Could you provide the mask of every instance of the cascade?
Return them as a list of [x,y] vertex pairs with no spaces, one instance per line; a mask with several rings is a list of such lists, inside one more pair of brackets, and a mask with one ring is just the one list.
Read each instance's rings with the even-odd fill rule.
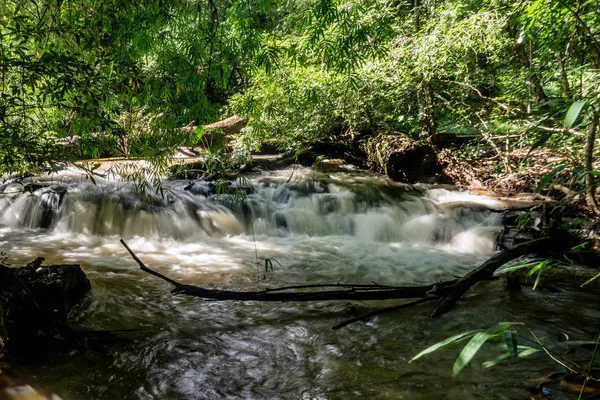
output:
[[0,187],[0,226],[13,229],[45,229],[55,233],[148,238],[162,237],[183,240],[193,237],[217,237],[225,235],[259,235],[277,237],[291,237],[305,235],[313,237],[327,237],[346,236],[362,241],[421,244],[426,246],[451,247],[456,250],[484,254],[493,251],[493,238],[500,225],[500,213],[489,211],[494,204],[494,200],[478,198],[442,189],[425,190],[423,194],[406,185],[377,182],[350,183],[324,177],[315,179],[308,173],[292,181],[261,176],[251,179],[248,186],[231,185],[227,194],[218,194],[214,183],[200,181],[194,182],[170,181],[164,196],[138,193],[134,184],[117,181],[107,181],[97,184],[71,179],[41,184],[6,184]]
[[[396,370],[420,368],[405,363],[432,340],[423,338],[432,322],[416,309],[410,318],[379,318],[335,332],[329,328],[348,317],[349,310],[366,305],[341,302],[260,305],[240,302],[217,303],[171,295],[166,283],[141,271],[118,241],[122,237],[148,266],[183,283],[232,290],[256,290],[268,287],[329,283],[424,284],[461,276],[485,260],[494,249],[494,234],[500,230],[502,202],[442,188],[405,186],[374,175],[350,172],[321,175],[307,168],[251,175],[245,185],[238,181],[225,189],[212,182],[164,181],[164,196],[137,193],[135,185],[117,180],[97,180],[95,185],[71,173],[37,181],[9,182],[0,186],[0,250],[10,256],[8,262],[20,266],[42,255],[48,264],[79,263],[92,283],[92,295],[72,316],[71,325],[93,330],[135,329],[122,335],[135,339],[109,349],[111,357],[93,352],[49,360],[41,372],[34,366],[19,370],[22,375],[34,377],[39,389],[50,387],[69,399],[140,398],[329,398],[330,389],[338,387],[335,397],[354,398],[358,389],[367,398],[401,398],[395,383],[387,392],[373,371],[383,371],[384,376],[396,376]],[[450,318],[441,320],[449,335],[463,329],[463,320],[478,328],[488,323],[461,316],[459,308]],[[424,365],[427,372],[447,377],[452,360],[446,360],[434,368]],[[423,387],[429,387],[430,375],[410,378]],[[474,315],[489,318],[498,318],[485,311]],[[472,391],[472,382],[464,387],[465,394]],[[436,398],[436,393],[428,392],[422,398]],[[357,375],[362,376],[360,388],[356,389]]]

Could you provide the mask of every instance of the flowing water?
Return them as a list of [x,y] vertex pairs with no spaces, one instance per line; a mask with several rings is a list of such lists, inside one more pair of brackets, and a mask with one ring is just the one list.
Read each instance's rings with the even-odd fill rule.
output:
[[0,367],[14,382],[31,384],[44,394],[56,393],[64,399],[288,399],[412,399],[527,398],[524,388],[528,380],[554,369],[542,356],[485,371],[477,361],[455,380],[449,374],[458,350],[443,351],[408,365],[410,358],[433,342],[464,330],[490,326],[500,321],[524,320],[542,335],[557,337],[564,330],[586,339],[588,322],[599,317],[592,311],[568,312],[583,300],[560,294],[509,293],[499,283],[473,293],[457,308],[436,321],[426,316],[432,306],[422,305],[349,326],[334,332],[331,326],[373,308],[392,305],[398,302],[325,302],[261,304],[253,302],[215,302],[169,294],[170,284],[142,272],[118,241],[122,237],[147,265],[180,282],[206,287],[233,290],[259,290],[269,287],[322,283],[343,283],[397,285],[432,283],[462,275],[485,260],[494,250],[494,235],[500,230],[501,211],[506,205],[496,200],[439,188],[415,188],[392,183],[380,177],[351,172],[324,175],[305,168],[260,174],[224,189],[208,182],[166,181],[164,196],[137,193],[134,186],[117,180],[89,183],[68,172],[35,184],[10,182],[0,187],[0,250],[8,254],[10,264],[23,264],[43,255],[47,264],[80,263],[92,283],[93,294],[73,313],[71,323],[78,328],[100,330],[135,329],[118,335],[124,339],[101,350],[54,356],[35,365]]

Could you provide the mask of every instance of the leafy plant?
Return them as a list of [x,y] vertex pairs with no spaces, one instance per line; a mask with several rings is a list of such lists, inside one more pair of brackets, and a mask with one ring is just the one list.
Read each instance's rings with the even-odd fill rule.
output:
[[502,269],[499,273],[507,273],[518,270],[523,269],[529,269],[526,277],[532,277],[535,273],[536,277],[533,286],[533,290],[535,290],[539,283],[541,279],[543,273],[546,268],[556,265],[559,263],[557,260],[551,259],[538,259],[525,263],[521,263]]
[[526,357],[540,350],[526,346],[519,346],[517,343],[517,330],[509,328],[523,325],[523,323],[517,322],[500,322],[495,326],[487,329],[469,331],[458,334],[448,338],[429,347],[418,354],[408,362],[412,362],[426,355],[445,347],[465,340],[471,338],[461,351],[454,364],[452,371],[452,376],[455,377],[462,371],[464,367],[470,363],[476,354],[486,342],[498,342],[502,340],[506,351],[493,359],[482,363],[487,368],[491,367],[506,359],[511,358]]
[[[443,340],[429,347],[418,354],[408,362],[412,362],[426,355],[438,351],[443,348],[469,339],[459,354],[453,366],[452,376],[456,377],[474,358],[481,349],[485,343],[497,343],[496,347],[501,353],[497,356],[482,363],[485,368],[490,368],[506,360],[522,358],[542,352],[554,362],[558,363],[572,373],[583,376],[587,382],[596,351],[592,354],[592,358],[587,372],[580,366],[562,355],[560,349],[567,349],[571,346],[588,345],[592,344],[597,346],[598,341],[578,340],[568,340],[551,345],[547,344],[521,322],[501,322],[489,328],[463,332]],[[523,345],[519,343],[527,343],[532,345]]]

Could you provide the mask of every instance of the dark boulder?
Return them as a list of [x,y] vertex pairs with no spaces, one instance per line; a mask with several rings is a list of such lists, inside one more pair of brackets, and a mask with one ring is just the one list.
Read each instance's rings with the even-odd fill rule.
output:
[[65,324],[68,314],[91,290],[90,282],[78,265],[63,265],[41,266],[43,258],[38,258],[24,267],[16,268],[0,266],[0,352],[4,351],[16,354],[31,354],[42,355],[58,346],[67,347],[76,346],[79,336]]
[[78,264],[71,264],[67,265],[35,266],[29,266],[13,269],[14,276],[26,285],[29,289],[38,303],[60,320],[66,320],[69,313],[76,305],[80,303],[87,294],[91,292],[91,285],[88,279]]
[[405,183],[413,183],[426,180],[439,172],[439,167],[435,151],[429,144],[418,142],[403,134],[397,133],[393,134],[381,134],[370,138],[366,144],[366,151],[368,159],[375,169],[388,175],[392,180]]

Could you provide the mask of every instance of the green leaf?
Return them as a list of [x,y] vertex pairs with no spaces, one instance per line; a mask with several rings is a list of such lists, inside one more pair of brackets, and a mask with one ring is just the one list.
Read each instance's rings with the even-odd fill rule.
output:
[[541,180],[536,189],[536,193],[540,193],[548,183],[554,179],[557,174],[567,167],[567,164],[564,164],[557,167],[549,173]]
[[503,353],[496,357],[491,360],[486,361],[482,364],[485,368],[489,368],[494,366],[503,361],[511,357],[511,354],[508,352],[504,353]]
[[507,348],[508,352],[512,358],[517,358],[518,356],[517,340],[517,336],[515,332],[510,331],[506,331],[503,336],[504,342]]
[[564,124],[565,129],[570,129],[575,123],[583,109],[589,105],[588,101],[577,101],[572,104],[566,114]]
[[518,356],[521,358],[526,357],[535,353],[539,352],[541,350],[531,347],[523,346],[519,346],[519,349],[524,348],[524,350],[520,351]]
[[[511,357],[511,355],[509,352],[505,352],[491,360],[486,361],[482,364],[485,368],[489,368],[494,366],[503,361]],[[540,351],[539,349],[534,348],[527,346],[518,346],[518,358],[523,358]]]
[[533,267],[531,268],[527,275],[527,277],[531,277],[531,276],[542,268],[543,268],[544,261],[538,263]]
[[265,259],[265,272],[268,272],[270,269],[272,273],[273,271],[273,265],[271,259]]
[[530,268],[538,263],[538,261],[534,261],[536,262],[532,262],[521,264],[516,265],[505,268],[498,272],[502,274],[522,269],[526,268]]
[[464,339],[469,336],[471,336],[480,331],[481,330],[474,330],[470,331],[464,332],[448,338],[429,347],[418,354],[409,361],[410,362],[414,361],[420,358],[425,355],[433,352],[441,348]]
[[482,346],[492,335],[486,332],[478,332],[465,346],[459,355],[453,367],[452,377],[456,377],[460,372],[472,359]]
[[[542,274],[543,271],[548,264],[550,260],[546,260],[541,263],[538,269],[538,273],[532,289],[535,290],[540,281]],[[538,266],[534,267],[535,268]]]

